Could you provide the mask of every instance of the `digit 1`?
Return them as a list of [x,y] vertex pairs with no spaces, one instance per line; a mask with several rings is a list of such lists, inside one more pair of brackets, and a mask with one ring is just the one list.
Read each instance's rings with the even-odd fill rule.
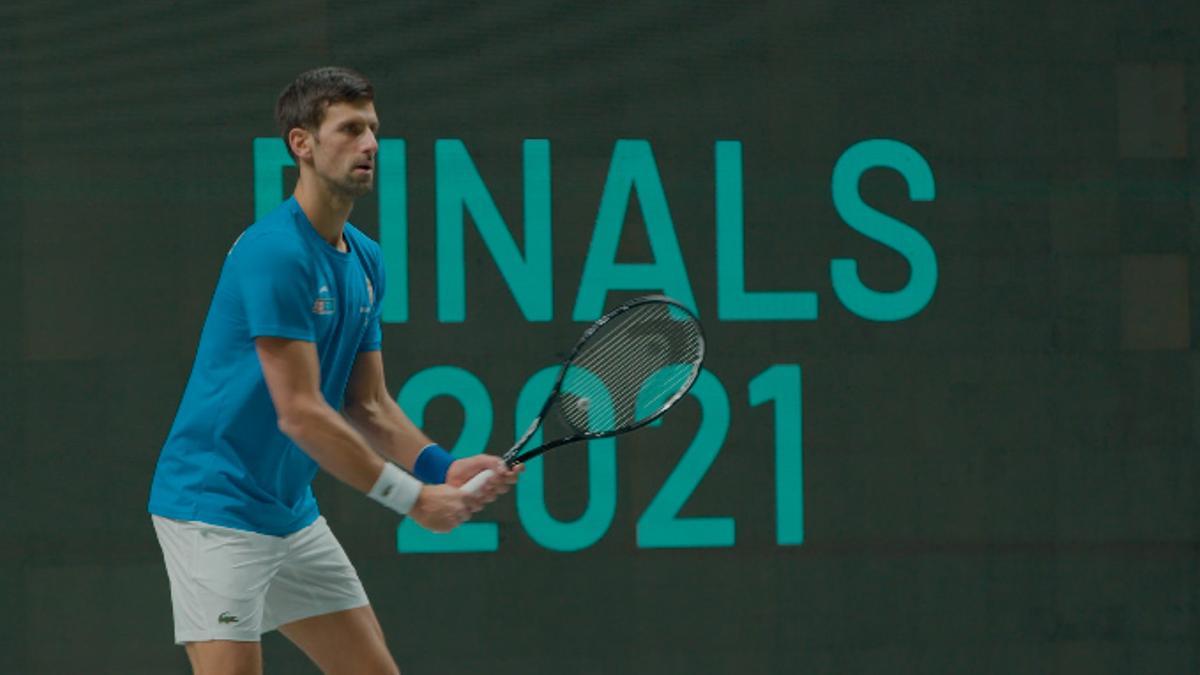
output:
[[775,401],[775,463],[777,543],[781,545],[801,545],[804,540],[803,485],[803,467],[801,369],[798,364],[774,364],[749,382],[750,403],[753,407],[769,401]]
[[[398,395],[398,402],[417,427],[423,426],[424,411],[431,400],[440,395],[449,395],[462,405],[464,412],[464,427],[451,453],[457,457],[470,456],[484,451],[493,425],[493,408],[487,389],[477,377],[468,371],[454,366],[436,366],[421,371],[407,381]],[[402,553],[495,552],[498,547],[498,526],[494,523],[473,522],[461,525],[449,533],[439,534],[430,532],[411,519],[404,519],[397,529],[397,550]]]

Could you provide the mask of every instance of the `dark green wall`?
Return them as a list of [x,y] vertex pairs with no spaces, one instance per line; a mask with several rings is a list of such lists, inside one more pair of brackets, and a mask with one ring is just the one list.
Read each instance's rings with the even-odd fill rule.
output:
[[[471,371],[487,385],[496,411],[491,451],[507,447],[518,387],[582,329],[570,316],[615,141],[649,140],[712,349],[707,366],[729,391],[731,419],[723,449],[680,515],[734,517],[734,546],[656,551],[636,546],[636,522],[681,455],[700,417],[695,404],[620,447],[616,517],[602,539],[578,553],[551,552],[527,536],[510,496],[481,517],[501,524],[500,550],[485,554],[398,555],[394,516],[327,477],[317,479],[318,501],[358,568],[404,673],[1187,673],[1200,671],[1200,395],[1200,310],[1200,6],[1193,2],[639,3],[330,3],[307,1],[258,3],[25,2],[0,8],[0,287],[5,291],[0,331],[0,673],[187,673],[183,651],[173,646],[167,580],[145,507],[150,475],[181,394],[224,253],[254,214],[252,138],[273,135],[274,96],[302,69],[333,63],[356,67],[374,80],[384,136],[407,142],[412,319],[385,327],[385,359],[393,392],[417,371],[449,363]],[[553,323],[525,323],[477,233],[467,234],[467,322],[441,325],[436,313],[434,141],[461,138],[520,242],[522,141],[551,139],[556,264]],[[863,320],[838,303],[829,278],[831,258],[857,258],[865,282],[883,290],[902,287],[910,269],[897,253],[858,234],[839,218],[829,194],[833,166],[848,147],[871,137],[904,141],[928,161],[938,188],[934,201],[912,202],[900,174],[880,169],[862,179],[863,199],[920,232],[936,250],[940,278],[932,300],[917,316],[890,324]],[[720,321],[716,304],[713,143],[734,138],[744,144],[747,289],[817,293],[816,321]],[[805,544],[775,544],[772,410],[749,405],[747,382],[775,362],[803,368]],[[547,502],[565,520],[584,509],[582,454],[547,462]],[[297,651],[276,634],[264,640],[268,673],[313,672]],[[443,399],[426,413],[434,437],[454,440],[464,412]],[[637,200],[627,218],[622,260],[650,260]],[[378,207],[368,196],[352,220],[378,235]]]

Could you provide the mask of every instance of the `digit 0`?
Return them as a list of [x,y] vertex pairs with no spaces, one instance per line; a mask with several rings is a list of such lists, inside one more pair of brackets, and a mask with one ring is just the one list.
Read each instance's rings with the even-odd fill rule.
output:
[[[588,502],[584,514],[576,520],[567,522],[557,520],[549,512],[545,504],[543,456],[528,461],[524,474],[516,487],[516,499],[518,515],[529,536],[540,545],[556,551],[577,551],[593,545],[606,533],[615,515],[617,494],[615,438],[607,438],[588,441]],[[519,395],[516,410],[516,422],[518,430],[523,430],[522,425],[536,416],[552,387],[560,367],[552,366],[535,373],[526,383]],[[541,429],[528,441],[532,447],[542,443]]]

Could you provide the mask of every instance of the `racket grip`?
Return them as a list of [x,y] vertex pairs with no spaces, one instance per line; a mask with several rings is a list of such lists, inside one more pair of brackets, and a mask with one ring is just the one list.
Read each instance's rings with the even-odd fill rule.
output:
[[494,471],[489,468],[477,474],[459,488],[469,494],[473,494],[479,490],[481,486],[489,480],[492,476],[496,475]]

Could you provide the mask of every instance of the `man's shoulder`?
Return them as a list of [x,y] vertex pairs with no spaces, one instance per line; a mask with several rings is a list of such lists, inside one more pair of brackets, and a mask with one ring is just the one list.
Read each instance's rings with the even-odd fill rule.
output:
[[293,221],[282,206],[260,218],[245,230],[234,243],[229,252],[232,257],[258,259],[263,257],[274,258],[287,258],[306,259],[307,255],[303,240],[297,231]]

